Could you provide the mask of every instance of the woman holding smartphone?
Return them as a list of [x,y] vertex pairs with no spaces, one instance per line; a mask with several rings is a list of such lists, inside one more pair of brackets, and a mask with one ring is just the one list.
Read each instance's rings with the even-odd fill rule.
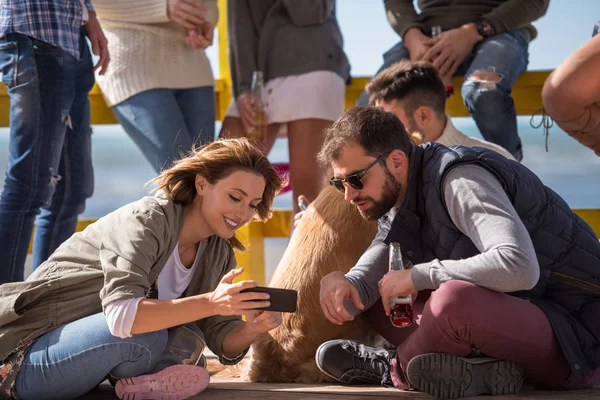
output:
[[[244,249],[234,232],[252,219],[267,220],[270,216],[273,199],[282,186],[280,177],[265,156],[245,139],[219,140],[194,151],[156,177],[157,195],[131,203],[107,215],[66,241],[24,282],[3,284],[0,290],[0,397],[28,399],[70,399],[84,395],[108,377],[116,383],[116,392],[120,399],[156,398],[176,400],[192,397],[208,385],[209,375],[201,365],[187,362],[190,354],[201,354],[205,342],[224,364],[234,364],[241,360],[254,340],[282,323],[280,313],[255,310],[269,306],[268,294],[240,291],[258,286],[254,281],[232,282],[242,271],[237,269],[233,249]],[[181,347],[181,327],[193,325],[184,338],[189,345]],[[168,350],[176,345],[188,356],[178,359],[180,352]],[[246,323],[239,317],[245,313]]]

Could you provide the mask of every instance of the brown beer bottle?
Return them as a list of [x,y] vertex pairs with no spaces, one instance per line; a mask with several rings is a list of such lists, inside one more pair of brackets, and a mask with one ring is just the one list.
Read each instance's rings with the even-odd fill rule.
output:
[[260,147],[264,147],[266,136],[267,125],[265,104],[263,98],[263,88],[264,84],[262,71],[254,71],[253,76],[251,92],[251,98],[252,104],[256,117],[256,124],[254,127],[250,128],[247,134],[248,139]]

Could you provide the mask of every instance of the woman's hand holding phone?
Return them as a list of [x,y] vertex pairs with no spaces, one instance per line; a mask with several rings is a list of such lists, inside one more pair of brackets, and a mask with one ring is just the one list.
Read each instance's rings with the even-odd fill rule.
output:
[[249,291],[242,293],[239,292],[245,289],[250,289],[258,286],[257,282],[253,281],[244,281],[233,284],[232,281],[243,272],[243,268],[239,268],[230,271],[224,276],[215,290],[209,294],[209,301],[213,309],[215,315],[237,315],[248,314],[248,310],[269,307],[270,305],[269,294]]
[[246,320],[246,324],[249,330],[258,334],[266,333],[278,327],[282,322],[282,314],[279,312],[266,311],[258,310],[251,310],[245,312]]

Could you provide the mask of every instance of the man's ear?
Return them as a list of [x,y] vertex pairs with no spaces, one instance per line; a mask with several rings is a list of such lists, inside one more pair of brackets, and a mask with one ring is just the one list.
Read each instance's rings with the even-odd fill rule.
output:
[[199,195],[203,194],[206,189],[207,183],[206,179],[201,175],[200,174],[196,174],[195,182],[195,186],[196,190]]
[[404,152],[400,150],[396,149],[391,151],[389,155],[389,160],[390,158],[392,168],[390,169],[394,173],[398,173],[406,169],[408,165],[408,158]]
[[413,114],[413,119],[417,122],[418,126],[426,126],[431,123],[431,122],[433,118],[433,114],[432,110],[428,107],[424,106],[421,106],[417,108]]

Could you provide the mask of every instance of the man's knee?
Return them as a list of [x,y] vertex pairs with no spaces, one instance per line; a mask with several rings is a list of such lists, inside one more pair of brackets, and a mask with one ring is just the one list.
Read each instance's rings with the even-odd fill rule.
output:
[[471,108],[476,108],[485,107],[486,102],[492,104],[504,97],[510,96],[509,91],[503,83],[503,76],[494,71],[484,70],[477,70],[466,77],[461,90],[464,101]]
[[439,288],[432,293],[428,302],[429,310],[434,318],[442,317],[448,320],[457,320],[464,317],[468,318],[473,317],[479,308],[478,301],[481,291],[485,289],[469,282],[457,280],[452,280],[441,284]]
[[384,63],[380,70],[381,70],[403,60],[410,58],[410,54],[408,50],[402,41],[400,41],[387,51],[383,55]]

